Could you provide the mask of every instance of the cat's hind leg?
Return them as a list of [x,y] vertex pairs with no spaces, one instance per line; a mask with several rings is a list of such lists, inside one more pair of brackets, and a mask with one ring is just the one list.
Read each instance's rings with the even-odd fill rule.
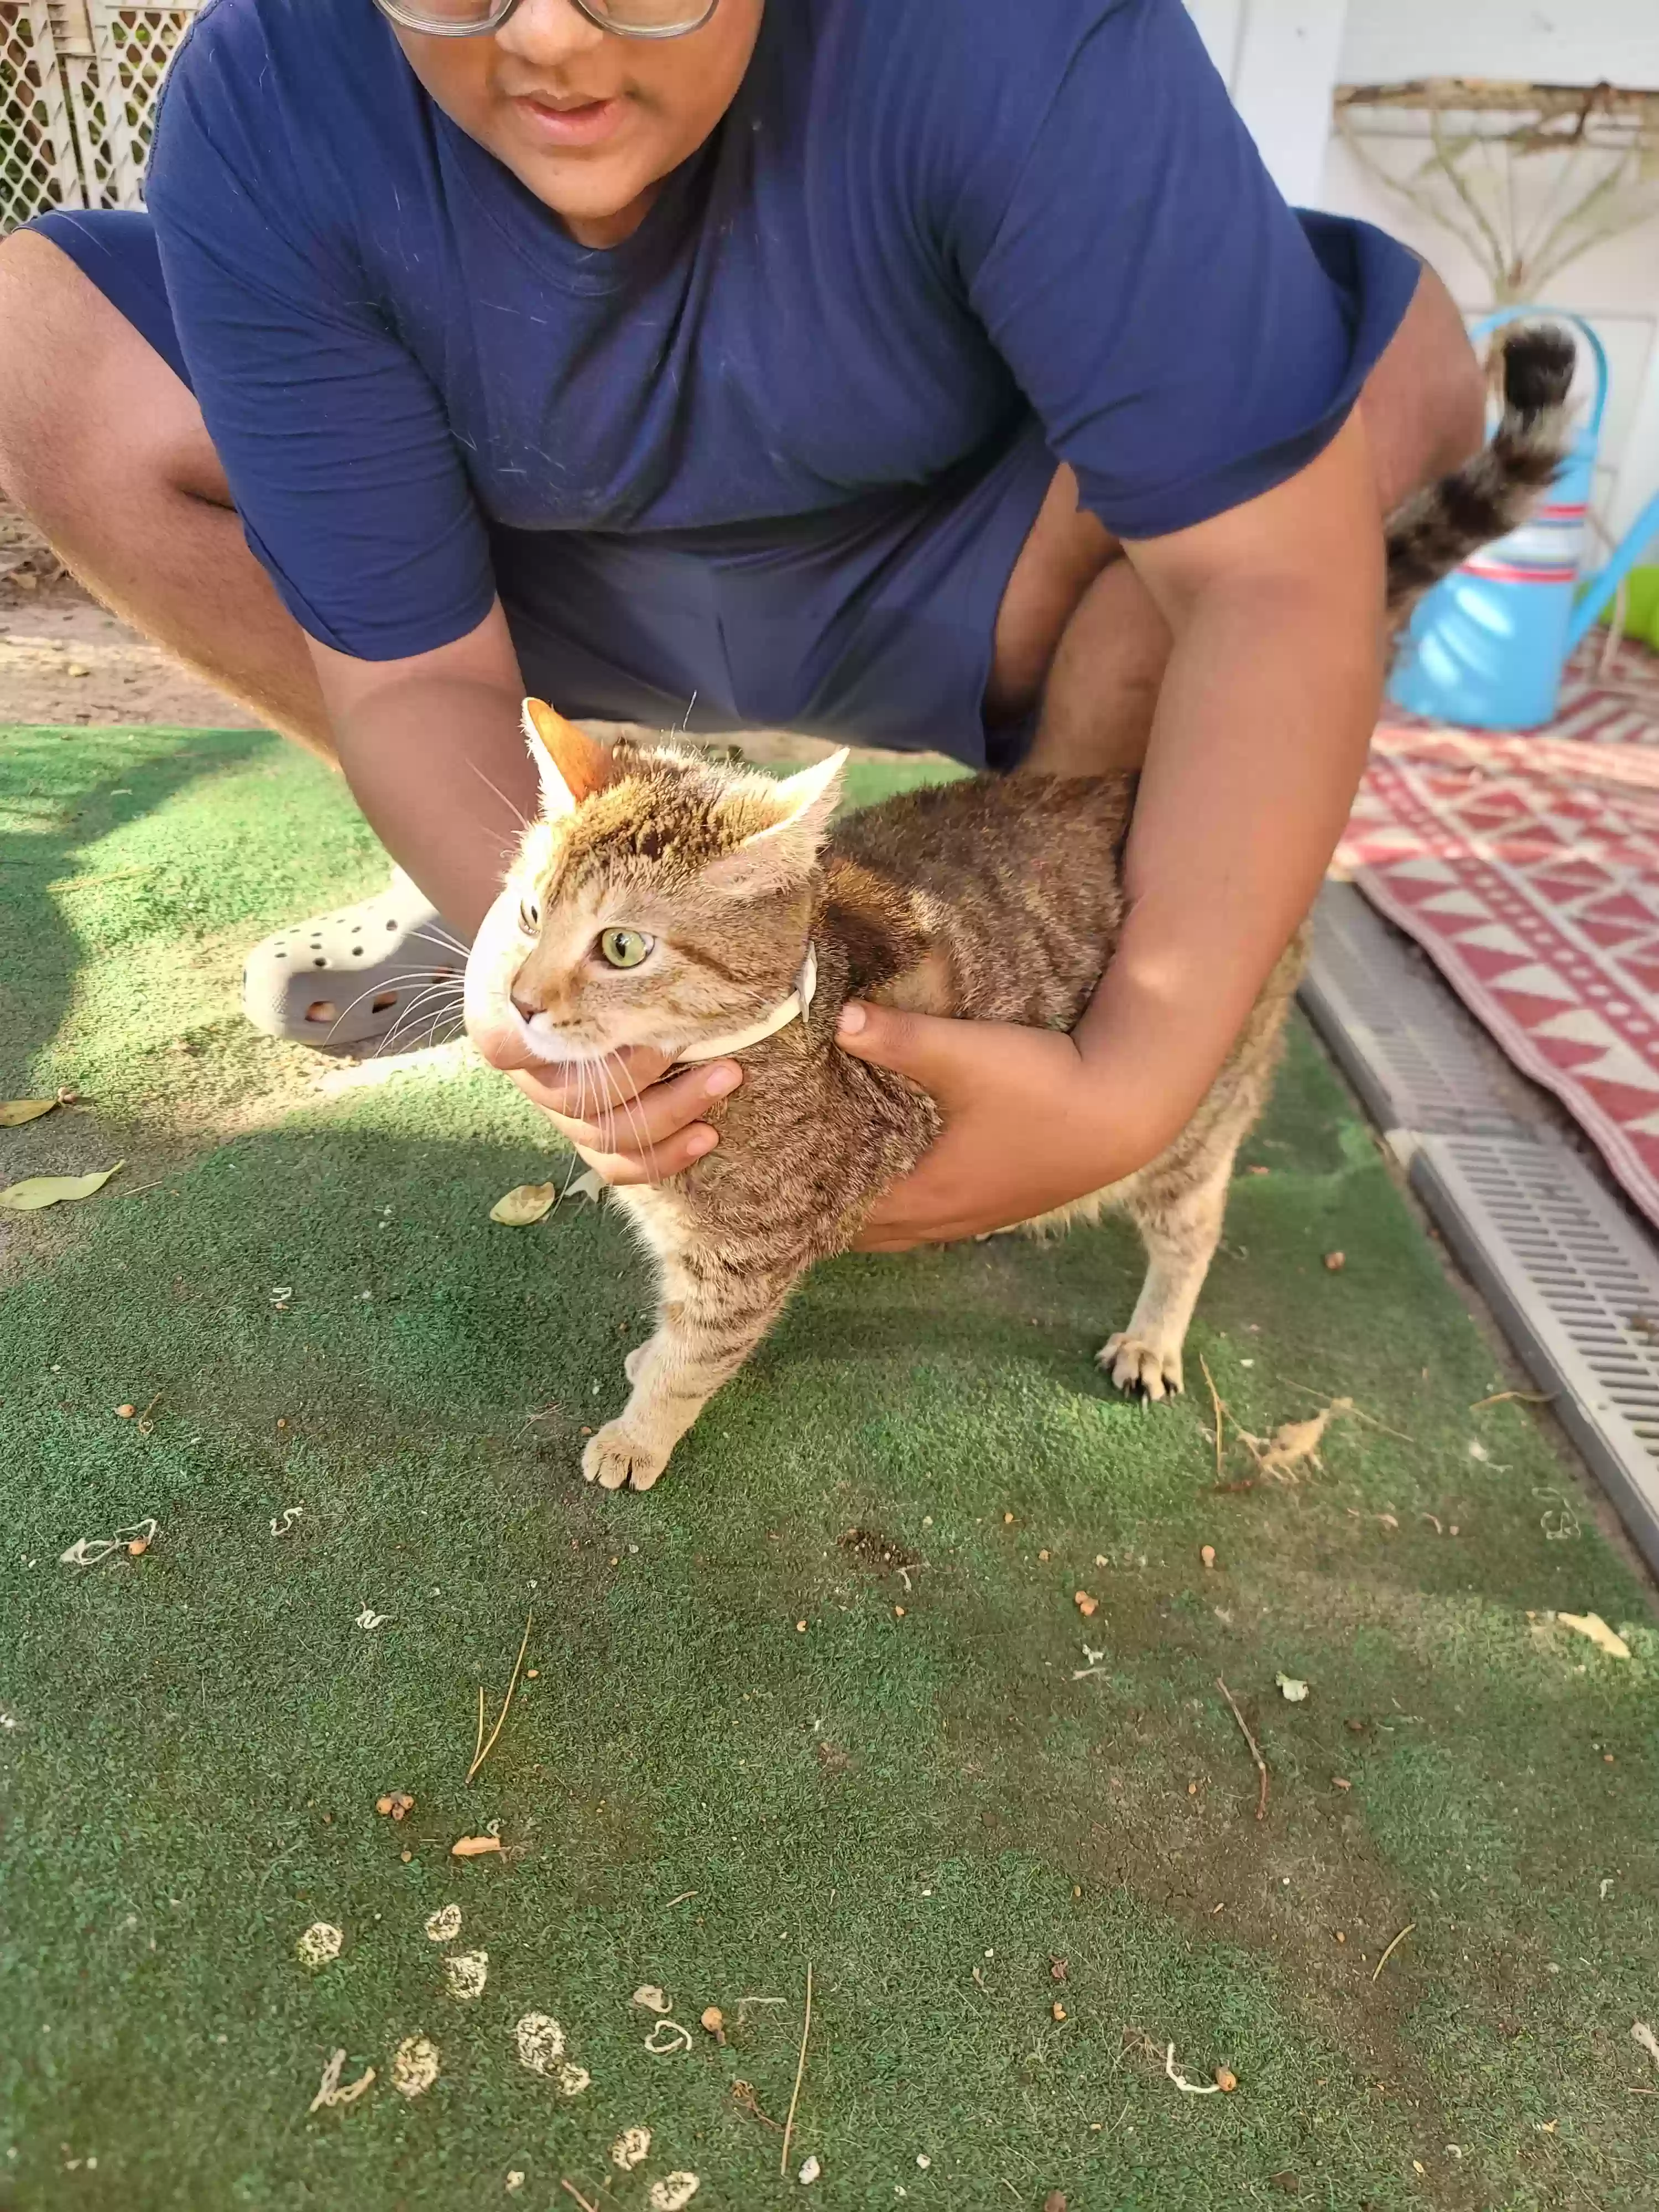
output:
[[656,1333],[629,1355],[624,1364],[633,1390],[622,1414],[598,1431],[583,1451],[583,1475],[607,1489],[648,1490],[660,1476],[675,1446],[694,1423],[710,1397],[744,1364],[782,1309],[799,1271],[740,1270],[704,1257],[672,1259],[665,1263],[664,1297]]
[[1190,1321],[1220,1238],[1237,1138],[1198,1161],[1180,1158],[1180,1146],[1111,1194],[1111,1202],[1130,1216],[1139,1233],[1148,1257],[1148,1271],[1127,1327],[1110,1337],[1097,1355],[1097,1362],[1121,1390],[1155,1401],[1183,1390],[1182,1351]]

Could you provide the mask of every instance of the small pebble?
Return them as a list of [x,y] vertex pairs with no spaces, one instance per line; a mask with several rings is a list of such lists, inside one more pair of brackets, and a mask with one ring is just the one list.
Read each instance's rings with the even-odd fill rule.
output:
[[1342,1271],[1346,1266],[1346,1255],[1340,1250],[1328,1253],[1324,1256],[1323,1266],[1328,1272],[1334,1273]]
[[1074,1593],[1074,1602],[1082,1616],[1086,1619],[1092,1617],[1097,1609],[1097,1602],[1087,1591],[1079,1589]]
[[896,1618],[902,1619],[905,1617],[906,1608],[901,1605],[895,1605],[893,1610]]
[[132,1403],[125,1403],[116,1409],[118,1417],[125,1419],[134,1418],[137,1409]]
[[1064,2022],[1067,2017],[1065,2007],[1056,2001],[1051,2007],[1052,2018],[1057,2022]]
[[131,1540],[126,1547],[129,1555],[134,1557],[141,1556],[149,1549],[149,1539],[138,1537]]
[[1206,1543],[1200,1548],[1200,1559],[1205,1570],[1212,1570],[1215,1567],[1217,1556],[1215,1547]]

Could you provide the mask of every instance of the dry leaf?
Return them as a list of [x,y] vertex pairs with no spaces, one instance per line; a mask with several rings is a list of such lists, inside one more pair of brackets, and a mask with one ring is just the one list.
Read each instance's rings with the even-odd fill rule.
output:
[[722,2033],[724,2026],[724,2016],[720,2008],[711,2005],[703,2009],[700,2016],[700,2024],[709,2033],[718,2035]]
[[822,2172],[821,2163],[817,2155],[809,2155],[799,2170],[799,2181],[805,2185],[811,2185],[819,2179]]
[[565,2054],[565,2033],[559,2021],[544,2014],[532,2012],[520,2017],[514,2030],[520,2062],[528,2070],[544,2076],[552,2073]]
[[1307,1461],[1317,1464],[1317,1452],[1329,1423],[1340,1415],[1353,1412],[1353,1401],[1345,1397],[1337,1399],[1310,1419],[1285,1424],[1276,1430],[1266,1449],[1261,1452],[1258,1463],[1262,1474],[1281,1477]]
[[504,1194],[489,1210],[489,1218],[507,1226],[529,1226],[541,1220],[556,1204],[559,1194],[557,1185],[549,1182],[519,1186]]
[[633,1994],[631,2002],[636,2006],[659,2014],[665,2014],[672,2009],[672,2002],[658,1985],[641,1985]]
[[1628,1660],[1632,1655],[1628,1644],[1610,1627],[1598,1613],[1591,1613],[1582,1616],[1558,1612],[1556,1618],[1558,1622],[1586,1638],[1610,1656]]
[[301,1963],[312,1970],[319,1969],[338,1957],[343,1945],[343,1933],[339,1927],[318,1921],[307,1928],[296,1942],[296,1953]]
[[1291,1678],[1281,1672],[1275,1674],[1275,1681],[1286,1702],[1299,1703],[1305,1701],[1310,1694],[1308,1683],[1304,1680]]
[[52,1176],[26,1178],[0,1191],[0,1207],[15,1211],[40,1210],[63,1202],[80,1201],[96,1193],[126,1164],[121,1161],[110,1170],[78,1176]]
[[399,2094],[410,2100],[428,2090],[440,2072],[440,2055],[437,2046],[422,2034],[405,2039],[395,2050],[392,2063],[392,2087]]
[[584,2093],[591,2085],[591,2076],[586,2069],[568,2062],[560,2066],[556,2075],[557,2084],[562,2094],[569,2099]]
[[622,2171],[630,2171],[648,2155],[652,2142],[652,2131],[647,2126],[638,2125],[627,2128],[612,2144],[610,2154],[612,2162]]
[[0,1127],[11,1127],[21,1126],[36,1119],[52,1110],[60,1103],[56,1097],[50,1099],[21,1099],[0,1102]]
[[1633,2024],[1631,2033],[1632,2039],[1652,2057],[1656,2064],[1659,2064],[1659,2039],[1651,2026],[1646,2022],[1638,2021]]
[[470,1858],[501,1851],[502,1847],[499,1837],[486,1835],[460,1838],[451,1848],[451,1856],[459,1858]]
[[424,1923],[425,1932],[429,1940],[439,1943],[452,1942],[459,1933],[462,1917],[461,1908],[458,1903],[452,1903],[429,1914]]
[[610,1187],[596,1170],[589,1170],[573,1182],[568,1187],[566,1195],[582,1199],[597,1205],[607,1195]]
[[694,2173],[680,2171],[671,2173],[651,2187],[648,2201],[653,2212],[682,2212],[700,2188],[700,2179]]
[[449,1994],[459,2002],[474,2002],[482,1996],[488,1979],[489,1957],[487,1951],[481,1949],[474,1952],[451,1954],[442,1962],[448,1984]]
[[1224,2094],[1231,2094],[1237,2089],[1237,2076],[1229,2069],[1224,2066],[1218,2066],[1212,2077],[1217,2087]]

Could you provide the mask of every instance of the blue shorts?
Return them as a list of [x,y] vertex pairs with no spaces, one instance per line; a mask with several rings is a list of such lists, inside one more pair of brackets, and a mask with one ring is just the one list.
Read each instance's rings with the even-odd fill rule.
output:
[[[878,746],[942,751],[972,767],[1011,765],[1029,742],[1030,722],[988,731],[982,710],[999,611],[1008,579],[1057,466],[1032,416],[1022,412],[992,446],[926,489],[870,493],[828,510],[737,528],[629,533],[491,529],[495,574],[527,687],[569,714],[707,732],[773,726]],[[112,210],[47,214],[30,225],[62,249],[188,386],[190,383],[148,215]]]

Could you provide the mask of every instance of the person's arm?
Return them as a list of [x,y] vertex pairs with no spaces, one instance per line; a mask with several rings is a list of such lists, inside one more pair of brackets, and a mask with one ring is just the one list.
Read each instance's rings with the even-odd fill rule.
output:
[[1125,859],[1130,907],[1118,951],[1091,1006],[1072,1036],[857,1007],[841,1037],[845,1050],[908,1073],[938,1099],[946,1130],[919,1169],[883,1198],[860,1242],[872,1250],[961,1238],[1025,1219],[1116,1181],[1146,1164],[1179,1133],[1213,1080],[1267,975],[1311,902],[1352,802],[1381,696],[1382,556],[1373,477],[1361,419],[1356,415],[1320,458],[1291,480],[1231,513],[1129,551],[1176,635]]

